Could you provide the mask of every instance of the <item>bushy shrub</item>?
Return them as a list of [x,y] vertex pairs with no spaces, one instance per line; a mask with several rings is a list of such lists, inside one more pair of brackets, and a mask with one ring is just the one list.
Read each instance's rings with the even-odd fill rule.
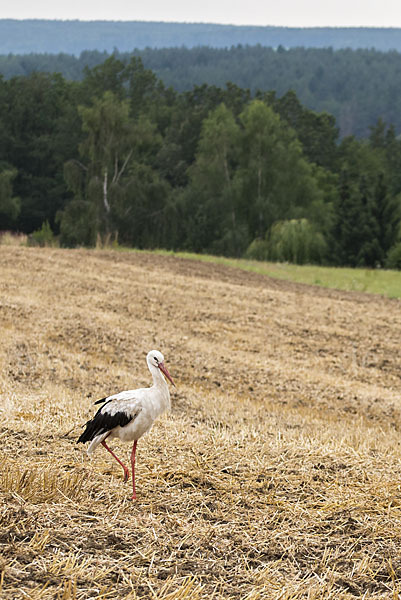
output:
[[42,225],[41,229],[35,231],[29,236],[28,241],[28,246],[49,247],[53,247],[58,245],[57,241],[52,230],[48,221],[46,220]]
[[241,227],[241,226],[234,229],[227,229],[224,233],[221,238],[212,242],[207,251],[212,254],[235,257],[240,257],[243,255],[249,241],[248,233],[246,227]]
[[327,244],[323,234],[316,229],[307,219],[303,218],[276,222],[271,228],[264,240],[260,239],[256,239],[251,243],[246,252],[246,258],[279,262],[288,262],[296,264],[300,264],[313,263],[318,264],[322,263],[327,252]]
[[267,240],[259,238],[253,240],[247,249],[245,254],[245,258],[253,260],[265,261],[269,259],[269,248]]
[[388,253],[386,258],[385,267],[391,269],[401,270],[401,242],[398,242],[390,249]]
[[56,216],[56,221],[59,225],[60,229],[60,244],[62,247],[93,246],[96,244],[96,216],[94,207],[84,200],[80,198],[75,198],[69,202],[63,212],[59,211]]
[[268,235],[269,257],[270,260],[281,262],[290,262],[295,264],[318,263],[322,262],[327,249],[325,238],[306,218],[276,222],[272,227]]

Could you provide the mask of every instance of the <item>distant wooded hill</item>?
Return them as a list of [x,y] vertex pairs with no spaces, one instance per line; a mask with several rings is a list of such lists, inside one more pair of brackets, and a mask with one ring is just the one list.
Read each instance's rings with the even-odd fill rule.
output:
[[70,21],[34,19],[28,20],[0,19],[0,54],[16,53],[21,54],[34,52],[45,53],[57,53],[61,52],[78,55],[86,49],[112,52],[115,48],[123,52],[146,48],[158,48],[182,46],[189,48],[197,46],[207,46],[218,48],[235,46],[239,44],[250,45],[259,44],[276,48],[281,45],[286,48],[300,47],[333,48],[373,48],[384,51],[393,50],[401,50],[401,28],[300,28],[264,26],[240,26],[203,23],[174,23],[133,21],[129,22],[115,21]]
[[[204,47],[188,48],[172,48],[136,50],[134,54],[141,58],[145,67],[152,70],[165,84],[180,92],[191,90],[193,86],[206,84],[224,87],[228,81],[255,94],[259,91],[275,91],[278,97],[293,89],[304,105],[316,111],[325,111],[335,116],[342,136],[353,134],[359,137],[369,136],[370,127],[380,119],[394,126],[397,134],[401,133],[401,54],[397,52],[382,52],[374,50],[340,50],[309,48],[297,48],[286,50],[281,46],[277,50],[260,46],[240,46],[222,49]],[[97,51],[85,51],[78,57],[65,54],[0,55],[0,72],[6,78],[29,75],[33,72],[58,72],[68,79],[81,80],[86,66],[91,68],[104,62],[109,54]],[[115,57],[127,64],[132,54],[114,52]]]

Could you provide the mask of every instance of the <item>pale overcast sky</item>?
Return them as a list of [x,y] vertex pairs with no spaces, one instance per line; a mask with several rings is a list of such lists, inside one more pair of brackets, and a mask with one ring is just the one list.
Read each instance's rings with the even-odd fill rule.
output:
[[236,24],[296,26],[356,26],[401,27],[401,0],[231,0],[199,0],[195,2],[191,0],[111,0],[66,0],[62,1],[48,0],[15,0],[9,1],[5,0],[0,8],[0,18],[12,18],[21,19],[32,18],[96,20],[136,20],[190,22],[202,22]]

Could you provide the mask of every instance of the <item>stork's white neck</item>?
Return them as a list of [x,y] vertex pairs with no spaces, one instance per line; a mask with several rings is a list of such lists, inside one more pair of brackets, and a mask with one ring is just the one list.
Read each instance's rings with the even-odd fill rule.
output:
[[152,375],[153,381],[153,385],[151,389],[155,390],[157,394],[158,402],[158,412],[160,413],[165,410],[170,409],[170,393],[168,385],[162,373],[158,368],[153,365],[149,365],[149,368]]
[[168,386],[166,381],[164,377],[159,368],[158,368],[153,365],[148,363],[148,366],[153,378],[153,384],[154,386],[166,388],[168,391]]

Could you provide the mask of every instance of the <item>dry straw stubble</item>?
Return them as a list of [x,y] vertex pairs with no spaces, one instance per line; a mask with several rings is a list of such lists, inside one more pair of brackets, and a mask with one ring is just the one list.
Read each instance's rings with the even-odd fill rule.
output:
[[[277,281],[226,267],[143,253],[94,252],[1,247],[0,372],[0,495],[1,588],[4,598],[60,599],[125,598],[319,599],[396,598],[401,591],[399,344],[401,329],[400,302],[356,293],[340,293]],[[93,401],[109,393],[150,383],[144,359],[149,348],[161,349],[179,389],[172,391],[173,412],[159,420],[138,446],[137,503],[131,503],[118,465],[100,448],[90,461],[75,441],[93,410]],[[119,455],[128,458],[129,446],[114,442]]]

